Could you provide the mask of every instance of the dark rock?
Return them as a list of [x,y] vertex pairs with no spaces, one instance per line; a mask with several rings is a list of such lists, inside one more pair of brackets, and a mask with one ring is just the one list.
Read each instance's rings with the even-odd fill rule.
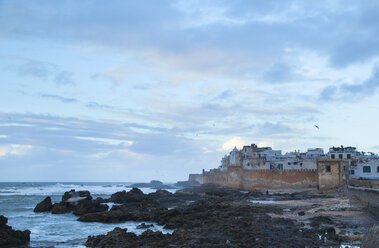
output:
[[181,187],[190,187],[199,186],[200,184],[199,182],[195,181],[179,181],[173,185],[176,185],[174,186]]
[[98,203],[104,203],[109,202],[101,197],[97,197],[94,201]]
[[0,216],[0,247],[4,248],[17,247],[24,247],[29,243],[30,239],[30,231],[28,230],[23,231],[13,230],[11,226],[6,225],[8,220],[7,218],[1,215]]
[[367,232],[362,241],[362,243],[361,248],[370,248],[379,247],[379,225],[377,224],[369,228],[368,232]]
[[334,224],[334,221],[330,218],[326,216],[315,216],[317,217],[313,217],[309,219],[311,223],[309,224],[313,227],[317,227],[322,225],[322,224],[326,225],[324,224],[331,225],[329,224]]
[[147,199],[147,197],[142,191],[137,188],[132,188],[129,192],[123,191],[112,194],[109,200],[110,201],[116,203],[121,203],[136,202],[140,202]]
[[145,188],[162,189],[174,189],[175,187],[168,185],[163,184],[161,181],[155,180],[151,180],[150,183],[136,183],[131,185],[131,187],[140,188]]
[[338,235],[336,233],[335,229],[333,227],[329,227],[326,231],[326,238],[329,240],[338,240]]
[[88,213],[83,215],[78,218],[78,221],[87,222],[92,222],[113,223],[119,223],[127,221],[135,221],[139,218],[136,215],[132,214],[127,211],[123,211],[119,209],[115,209],[115,210],[112,209],[111,211],[107,212]]
[[[92,200],[92,196],[91,196],[89,191],[79,191],[72,190],[65,192],[62,197],[62,201],[58,203],[53,204],[50,211],[54,214],[63,214],[72,212],[77,215],[81,215],[89,213],[102,212],[107,211],[109,207],[104,204],[100,204],[107,201],[101,198],[97,198],[96,200]],[[50,201],[51,203],[51,198]]]
[[54,203],[52,206],[52,214],[63,214],[71,212],[75,210],[75,206],[71,204],[65,202],[62,202],[58,203]]
[[85,197],[90,200],[92,199],[92,196],[91,196],[89,191],[76,191],[73,189],[72,189],[69,191],[64,193],[64,196],[63,194],[61,202],[66,202],[69,198],[76,197]]
[[0,216],[0,228],[6,225],[7,224],[8,220],[5,216],[1,215]]
[[298,214],[300,216],[304,216],[305,214],[305,212],[303,211],[299,211]]
[[150,230],[144,231],[139,237],[133,233],[127,232],[127,228],[123,229],[117,227],[112,231],[107,233],[107,235],[89,236],[87,242],[84,244],[89,247],[99,247],[103,248],[120,247],[169,247],[169,241],[171,235],[167,234],[165,235],[160,232],[155,232]]
[[107,206],[109,205],[102,204],[92,200],[84,199],[86,200],[83,200],[79,201],[75,207],[75,211],[73,213],[76,215],[81,215],[89,213],[102,212],[107,211],[109,207]]
[[[93,247],[221,247],[325,247],[324,239],[319,239],[319,235],[328,239],[328,247],[338,247],[340,241],[338,236],[333,228],[321,228],[320,225],[334,223],[329,217],[320,216],[309,219],[316,228],[305,228],[291,219],[269,217],[271,213],[279,215],[283,213],[282,207],[271,205],[261,206],[247,202],[253,197],[266,199],[264,193],[254,192],[249,192],[209,185],[204,185],[176,192],[175,194],[162,190],[147,195],[141,194],[136,189],[134,193],[124,191],[114,194],[113,198],[122,201],[123,205],[114,205],[110,211],[106,212],[91,213],[82,215],[78,220],[83,221],[97,221],[107,223],[114,223],[126,221],[153,222],[166,228],[176,230],[171,234],[164,234],[149,230],[138,236],[132,233],[128,233],[126,229],[115,229],[106,235],[93,236],[88,238],[86,245]],[[273,193],[270,197],[282,197],[281,199],[301,198],[300,194],[289,194],[277,195]],[[177,208],[171,209],[164,208],[173,203]],[[146,229],[147,225],[140,225]]]
[[34,212],[48,212],[52,210],[52,206],[51,197],[49,196],[44,199],[44,200],[37,204],[35,208],[34,207]]
[[154,226],[153,224],[146,225],[145,223],[143,223],[139,225],[135,228],[139,229],[143,229],[151,227],[155,227]]

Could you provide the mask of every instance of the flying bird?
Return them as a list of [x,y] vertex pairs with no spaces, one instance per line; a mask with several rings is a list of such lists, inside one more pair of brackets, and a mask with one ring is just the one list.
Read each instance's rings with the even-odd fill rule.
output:
[[313,125],[318,129],[320,128],[316,125]]

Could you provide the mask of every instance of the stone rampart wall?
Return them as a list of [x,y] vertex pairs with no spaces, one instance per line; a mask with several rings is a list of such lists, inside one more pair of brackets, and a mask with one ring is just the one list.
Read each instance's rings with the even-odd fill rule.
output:
[[359,199],[361,203],[365,206],[370,213],[375,216],[376,219],[379,220],[379,191],[372,190],[368,189],[360,189],[348,188],[348,193],[353,196],[354,196]]
[[211,172],[203,172],[203,183],[212,183],[232,187],[244,189],[266,189],[289,188],[300,188],[316,186],[317,184],[317,170],[245,170],[241,167],[228,167],[227,171],[214,170]]
[[365,187],[370,188],[379,189],[379,180],[354,180],[350,179],[348,183],[349,184],[359,187]]

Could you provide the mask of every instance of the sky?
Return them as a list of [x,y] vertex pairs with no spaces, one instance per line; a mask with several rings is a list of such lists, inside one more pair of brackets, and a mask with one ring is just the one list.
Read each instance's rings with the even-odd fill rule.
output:
[[379,152],[379,134],[377,126],[379,119],[379,4],[374,1],[242,1],[234,0],[136,1],[114,0],[107,1],[47,0],[0,0],[0,181],[101,181],[134,182],[154,179],[170,182],[187,179],[189,173],[196,173],[220,166],[220,159],[233,148],[254,143],[263,146],[271,146],[284,152],[319,147],[326,151],[331,146],[350,145],[364,151]]

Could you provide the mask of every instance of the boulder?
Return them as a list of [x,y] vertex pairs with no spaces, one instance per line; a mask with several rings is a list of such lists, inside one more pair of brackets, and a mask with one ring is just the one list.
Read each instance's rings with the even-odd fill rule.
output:
[[127,221],[135,221],[139,218],[138,217],[132,214],[127,211],[117,210],[113,210],[106,212],[102,212],[90,213],[82,215],[78,218],[78,221],[85,222],[92,222],[111,223],[119,223]]
[[37,204],[35,208],[34,207],[34,212],[48,212],[52,210],[52,206],[51,197],[49,196],[44,199],[44,200]]
[[85,197],[90,200],[92,199],[92,196],[91,196],[89,191],[76,191],[73,189],[72,189],[69,191],[64,193],[63,197],[62,195],[62,201],[60,202],[66,202],[69,198],[80,197]]
[[63,214],[68,213],[74,210],[74,205],[72,205],[68,203],[64,202],[59,202],[61,203],[56,203],[52,205],[52,214]]
[[138,202],[142,202],[142,201],[147,199],[147,197],[142,191],[137,188],[132,188],[129,192],[123,191],[112,194],[109,200],[110,201],[115,203],[119,203]]
[[30,239],[30,231],[28,230],[23,231],[13,230],[11,226],[6,225],[8,221],[8,219],[0,214],[0,247],[5,248],[26,246],[29,243]]
[[136,227],[138,229],[144,229],[152,227],[154,227],[154,225],[152,224],[148,224],[148,225],[144,223],[141,224]]
[[91,200],[86,199],[78,202],[73,213],[76,215],[82,215],[88,213],[103,212],[108,210],[108,205],[102,204],[98,202]]
[[126,228],[124,229],[117,227],[112,231],[108,232],[107,235],[89,236],[87,241],[85,244],[86,246],[91,247],[111,248],[116,247],[169,247],[169,242],[168,242],[172,235],[167,234],[163,234],[160,232],[156,232],[149,230],[145,231],[139,236],[135,235],[134,233],[128,232]]
[[303,211],[299,211],[298,214],[300,216],[304,216],[305,214],[305,212]]

